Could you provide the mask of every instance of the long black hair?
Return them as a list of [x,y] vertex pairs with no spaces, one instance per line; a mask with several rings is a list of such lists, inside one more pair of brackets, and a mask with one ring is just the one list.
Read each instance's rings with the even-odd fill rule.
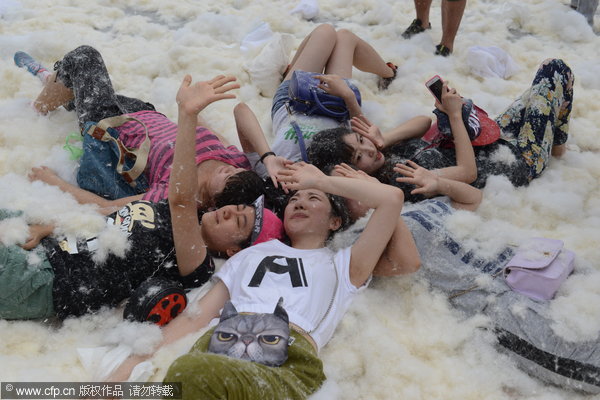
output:
[[343,140],[343,137],[353,132],[349,128],[345,127],[334,128],[323,130],[314,135],[310,144],[307,150],[307,155],[310,162],[324,172],[329,165],[335,165],[343,163],[351,164],[354,151],[352,147]]

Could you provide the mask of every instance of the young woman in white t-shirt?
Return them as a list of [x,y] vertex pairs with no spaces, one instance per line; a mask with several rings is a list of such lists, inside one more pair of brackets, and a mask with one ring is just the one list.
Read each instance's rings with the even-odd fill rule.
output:
[[[241,251],[226,262],[219,272],[215,284],[195,306],[189,308],[164,329],[163,345],[201,329],[218,316],[226,301],[231,300],[239,312],[272,312],[279,298],[283,297],[294,340],[290,347],[288,360],[281,367],[268,367],[261,364],[233,359],[205,352],[210,331],[199,340],[190,353],[181,357],[171,367],[165,379],[182,382],[184,398],[201,398],[226,397],[236,392],[242,398],[305,398],[318,389],[325,378],[317,353],[329,340],[355,294],[367,285],[378,261],[393,232],[403,204],[403,193],[392,186],[348,178],[327,176],[311,165],[298,163],[289,165],[277,177],[289,190],[297,190],[285,208],[284,225],[290,244],[274,240],[256,246],[250,251]],[[332,194],[361,201],[374,209],[362,234],[352,246],[335,252],[325,247],[330,235],[341,227],[343,216],[339,201],[332,201]],[[258,284],[248,285],[250,281],[265,262],[275,259],[278,265],[302,267],[302,282],[298,283],[268,268]],[[111,380],[123,380],[143,357],[132,357],[113,374]],[[197,314],[187,310],[200,310]]]

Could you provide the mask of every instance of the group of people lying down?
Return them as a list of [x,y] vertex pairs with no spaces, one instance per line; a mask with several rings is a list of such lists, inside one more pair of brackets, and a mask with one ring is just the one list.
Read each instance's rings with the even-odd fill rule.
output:
[[[482,189],[489,175],[504,175],[516,186],[525,185],[542,174],[551,157],[564,153],[573,96],[573,71],[560,59],[548,59],[541,64],[530,87],[495,119],[502,136],[491,144],[474,147],[463,119],[464,98],[445,84],[436,108],[448,118],[453,147],[433,147],[422,137],[432,126],[429,116],[416,117],[385,133],[363,116],[358,100],[344,79],[351,79],[353,67],[377,75],[382,91],[397,77],[397,66],[385,62],[372,46],[349,31],[320,24],[301,42],[273,99],[272,116],[275,139],[270,145],[249,105],[240,103],[233,109],[242,151],[208,128],[199,113],[213,102],[236,98],[232,91],[240,87],[234,77],[220,75],[197,83],[187,74],[177,92],[178,120],[175,124],[145,101],[116,94],[99,51],[84,45],[64,55],[51,72],[22,51],[14,60],[44,81],[44,88],[32,105],[42,115],[61,107],[75,111],[82,130],[90,123],[125,114],[134,119],[115,128],[114,133],[127,147],[138,148],[148,132],[150,148],[146,167],[137,186],[124,185],[113,171],[82,169],[74,186],[43,165],[32,169],[29,178],[60,187],[84,204],[97,204],[107,221],[125,233],[130,246],[125,255],[109,254],[103,261],[95,258],[94,238],[80,238],[76,242],[54,235],[52,225],[30,225],[30,238],[20,246],[1,246],[0,286],[16,294],[0,301],[0,319],[30,319],[78,317],[106,306],[116,307],[151,276],[178,280],[187,290],[212,282],[208,292],[163,328],[162,346],[211,325],[190,351],[171,364],[164,381],[182,382],[184,398],[306,398],[318,390],[326,379],[318,352],[329,341],[355,296],[367,288],[372,278],[414,273],[424,276],[432,287],[450,296],[483,275],[497,276],[516,251],[510,246],[487,258],[462,247],[446,228],[444,220],[456,210],[476,210],[482,199]],[[449,300],[467,315],[488,314],[499,347],[514,355],[516,362],[541,379],[578,390],[600,392],[600,354],[597,341],[570,343],[554,334],[547,312],[550,303],[531,299],[515,292],[499,277]],[[241,316],[271,314],[279,303],[285,310],[289,332],[286,361],[276,366],[253,359],[248,342],[241,359],[208,351],[215,336],[223,342],[242,342],[241,332],[220,332],[216,322],[230,319],[232,306]],[[297,70],[319,73],[320,89],[343,100],[350,114],[347,120],[288,112],[290,77]],[[332,236],[365,216],[367,221],[346,247],[335,251],[328,245]],[[263,326],[249,328],[247,320],[235,329],[250,329],[261,347],[278,344],[284,339]],[[108,379],[122,382],[146,356],[131,356]],[[302,162],[294,126],[298,126],[306,143],[310,163]],[[0,210],[0,219],[21,218],[20,210]],[[93,154],[97,142],[85,134],[84,153]],[[228,258],[216,273],[213,257]],[[409,211],[402,211],[406,199],[416,203]],[[520,315],[512,314],[514,304],[520,305]]]

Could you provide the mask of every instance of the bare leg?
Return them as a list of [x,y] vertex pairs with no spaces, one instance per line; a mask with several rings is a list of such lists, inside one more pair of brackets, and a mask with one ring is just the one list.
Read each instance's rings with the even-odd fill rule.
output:
[[360,70],[365,72],[369,72],[385,78],[394,76],[394,72],[385,62],[373,47],[353,33],[345,29],[341,29],[336,33],[337,37],[336,43],[325,70],[326,74],[336,74],[344,78],[352,78],[352,65]]
[[44,115],[66,104],[74,98],[74,94],[72,90],[66,87],[61,81],[56,79],[56,72],[50,76],[41,92],[33,103],[34,108],[40,113]]
[[[305,37],[299,46],[294,55],[294,56],[290,62],[290,66],[294,64],[304,49],[307,43],[313,34],[318,28],[315,28],[310,34]],[[326,27],[322,29],[326,30]]]
[[429,19],[430,8],[433,0],[414,0],[415,7],[416,11],[416,18],[421,21],[421,27],[428,27],[430,22]]
[[452,51],[455,38],[459,28],[466,5],[466,0],[452,1],[442,0],[442,30],[443,32],[440,44],[445,46]]
[[322,73],[333,51],[336,41],[336,32],[332,25],[322,24],[316,28],[304,39],[294,57],[286,75],[283,80],[289,80],[294,70],[300,70],[312,72]]

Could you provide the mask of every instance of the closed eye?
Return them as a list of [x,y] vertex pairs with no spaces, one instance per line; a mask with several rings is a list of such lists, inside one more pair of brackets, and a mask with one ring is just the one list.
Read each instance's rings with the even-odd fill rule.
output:
[[271,345],[275,345],[279,343],[282,338],[280,336],[276,335],[264,335],[260,337],[260,339],[263,343]]

